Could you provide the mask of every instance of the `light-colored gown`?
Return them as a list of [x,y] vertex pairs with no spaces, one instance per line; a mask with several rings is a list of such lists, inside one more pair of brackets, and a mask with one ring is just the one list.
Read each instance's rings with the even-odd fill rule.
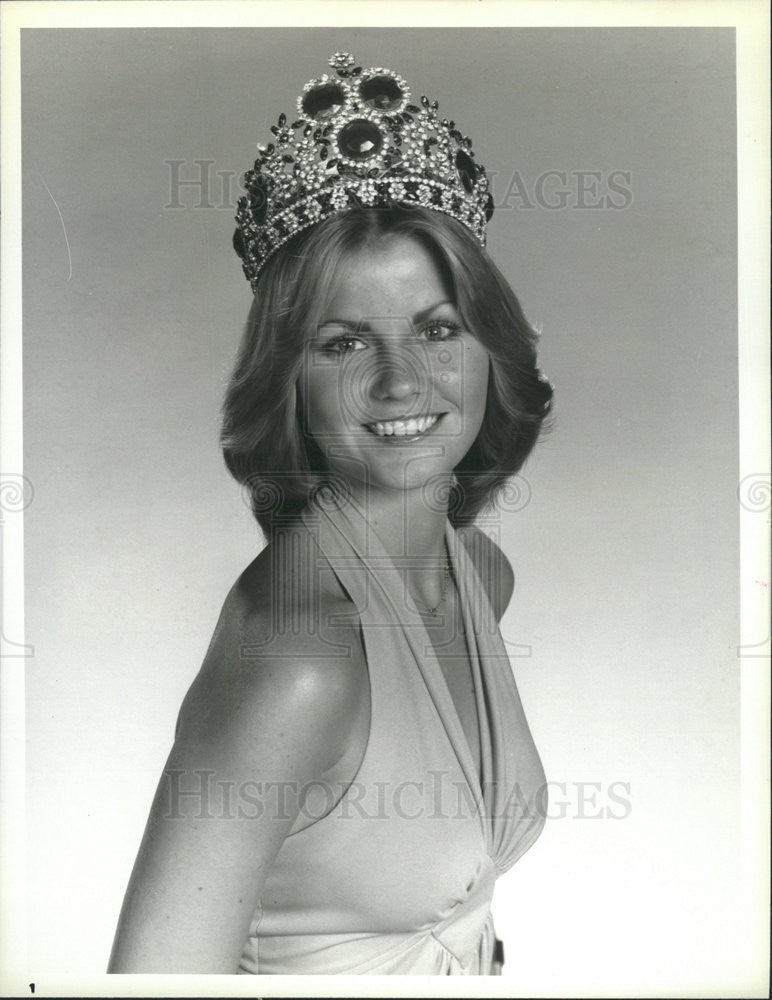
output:
[[523,711],[496,618],[462,537],[447,521],[446,538],[473,675],[480,737],[482,782],[421,614],[406,605],[403,578],[355,504],[313,504],[302,516],[318,573],[333,573],[357,608],[369,675],[371,711],[367,748],[355,779],[330,812],[287,838],[271,867],[238,969],[251,974],[387,974],[486,975],[490,970],[495,938],[490,908],[496,877],[510,868],[540,835],[544,820],[544,775]]

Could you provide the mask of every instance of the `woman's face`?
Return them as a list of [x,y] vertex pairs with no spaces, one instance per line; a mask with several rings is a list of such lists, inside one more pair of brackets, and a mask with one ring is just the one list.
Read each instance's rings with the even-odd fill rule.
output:
[[430,254],[411,237],[391,236],[350,256],[343,264],[329,304],[307,346],[301,388],[307,426],[334,471],[355,482],[386,490],[419,489],[436,476],[448,475],[463,458],[479,433],[486,407],[489,363],[488,352],[472,333],[464,329],[450,290]]

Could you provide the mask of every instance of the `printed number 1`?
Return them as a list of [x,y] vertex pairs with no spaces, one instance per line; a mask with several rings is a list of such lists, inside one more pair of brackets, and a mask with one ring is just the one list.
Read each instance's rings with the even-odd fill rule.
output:
[[35,986],[34,982],[29,984],[30,989],[32,994],[34,994],[35,990]]

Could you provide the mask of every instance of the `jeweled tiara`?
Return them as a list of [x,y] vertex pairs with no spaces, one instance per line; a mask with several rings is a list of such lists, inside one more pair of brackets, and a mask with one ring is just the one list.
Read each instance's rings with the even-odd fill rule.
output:
[[297,101],[298,118],[290,123],[283,113],[271,130],[275,139],[266,146],[258,145],[259,157],[243,177],[246,194],[238,200],[234,246],[242,261],[245,274],[255,292],[260,273],[269,257],[297,233],[338,212],[361,206],[387,207],[398,203],[413,203],[446,213],[466,226],[484,246],[486,224],[494,210],[485,169],[475,161],[470,139],[457,129],[454,122],[438,116],[438,103],[421,96],[420,105],[410,103],[410,92],[403,78],[382,67],[363,69],[349,53],[337,53],[328,61],[336,75],[325,74],[308,82]]

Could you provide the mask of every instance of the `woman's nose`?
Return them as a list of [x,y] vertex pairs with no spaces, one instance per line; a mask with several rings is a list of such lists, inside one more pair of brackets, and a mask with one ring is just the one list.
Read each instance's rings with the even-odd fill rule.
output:
[[379,400],[402,400],[420,393],[421,387],[426,381],[425,363],[421,351],[394,348],[383,352],[379,358],[371,389],[373,397]]

